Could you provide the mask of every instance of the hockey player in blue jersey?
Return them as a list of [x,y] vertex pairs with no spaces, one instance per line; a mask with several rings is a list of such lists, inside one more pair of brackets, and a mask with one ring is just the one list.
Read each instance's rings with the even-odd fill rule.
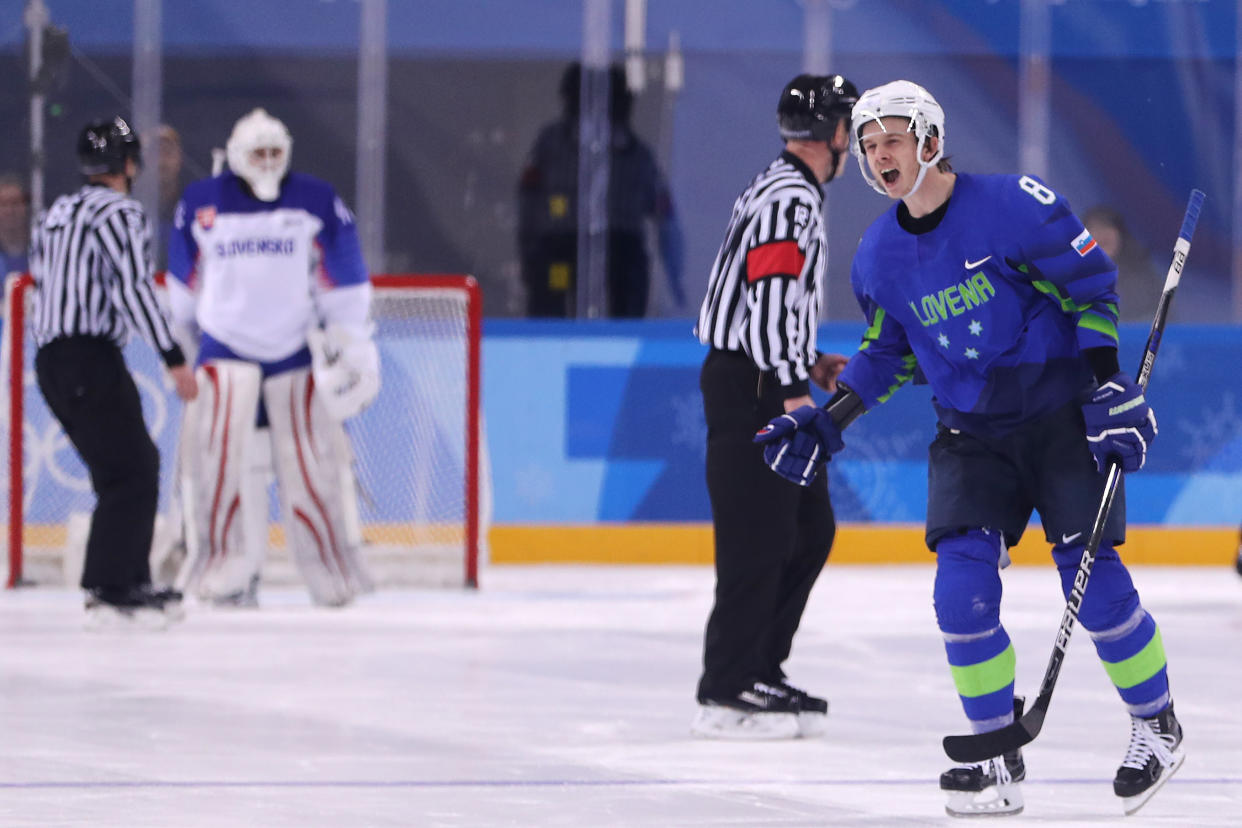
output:
[[258,108],[237,121],[227,143],[228,171],[188,185],[176,209],[169,253],[169,300],[175,322],[195,334],[203,397],[186,413],[181,475],[189,554],[179,582],[203,599],[219,605],[254,605],[268,538],[268,467],[274,468],[282,502],[287,546],[316,604],[340,606],[372,587],[359,554],[361,538],[348,516],[353,514],[349,446],[341,421],[361,411],[379,391],[379,354],[372,337],[371,287],[352,214],[328,182],[289,169],[292,139],[284,123]]
[[[936,553],[935,611],[960,701],[975,733],[997,729],[1015,720],[1015,652],[998,614],[1002,589],[999,572],[1036,510],[1068,595],[1101,500],[1108,458],[1117,457],[1126,473],[1140,469],[1158,427],[1140,388],[1118,365],[1116,268],[1058,194],[1034,176],[956,174],[944,154],[945,114],[927,90],[909,81],[896,81],[864,92],[852,113],[852,147],[866,181],[896,203],[865,232],[853,262],[851,282],[868,324],[859,350],[838,379],[838,390],[823,408],[807,406],[772,421],[757,436],[774,471],[796,482],[808,483],[824,460],[843,447],[840,430],[921,372],[933,390],[938,432],[930,447],[926,543]],[[1078,617],[1131,717],[1131,743],[1113,783],[1127,813],[1137,811],[1183,762],[1182,729],[1174,715],[1161,636],[1115,550],[1125,539],[1124,491],[1119,491]],[[1026,772],[1020,750],[979,764],[953,768],[940,777],[951,815],[1019,813],[1023,805],[1019,784]]]

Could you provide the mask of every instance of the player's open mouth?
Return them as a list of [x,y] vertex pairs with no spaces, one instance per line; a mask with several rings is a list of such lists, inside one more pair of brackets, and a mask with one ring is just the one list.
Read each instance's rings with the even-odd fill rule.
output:
[[896,169],[881,170],[881,176],[886,185],[891,185],[897,180],[899,173]]

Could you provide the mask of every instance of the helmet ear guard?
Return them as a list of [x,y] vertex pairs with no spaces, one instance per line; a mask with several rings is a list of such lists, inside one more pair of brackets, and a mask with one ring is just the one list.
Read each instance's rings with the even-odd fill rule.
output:
[[[275,201],[279,196],[281,182],[289,168],[292,142],[291,136],[284,124],[261,108],[256,108],[236,122],[226,146],[228,165],[232,171],[247,182],[257,198],[263,201]],[[258,150],[274,150],[270,158],[260,156]]]
[[[861,142],[863,128],[872,121],[879,123],[882,131],[888,132],[883,122],[883,118],[898,117],[907,119],[906,132],[914,134],[917,142],[916,154],[920,169],[914,185],[907,195],[913,194],[921,184],[929,168],[937,164],[944,157],[945,119],[943,109],[926,89],[910,81],[898,80],[868,90],[862,94],[852,111],[850,148],[857,159],[863,177],[873,189],[882,194],[888,194],[882,184],[871,174]],[[930,159],[922,158],[929,137],[937,137],[937,149]]]

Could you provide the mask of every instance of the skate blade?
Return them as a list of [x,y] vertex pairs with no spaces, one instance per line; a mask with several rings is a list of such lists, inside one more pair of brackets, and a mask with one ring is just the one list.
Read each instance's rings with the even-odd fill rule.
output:
[[747,713],[722,707],[704,705],[691,725],[691,733],[699,738],[746,741],[795,739],[801,736],[797,717],[792,713]]
[[[1024,802],[1020,789],[1016,783],[997,785],[978,793],[963,791],[946,791],[949,800],[945,807],[946,813],[953,817],[986,817],[1009,816],[1020,814],[1024,808]],[[979,796],[986,796],[992,794],[991,799],[980,799]]]
[[1185,760],[1185,753],[1180,750],[1175,753],[1173,762],[1161,775],[1152,787],[1141,793],[1131,797],[1122,798],[1123,809],[1126,816],[1133,815],[1145,805],[1181,767]]
[[824,736],[827,730],[826,720],[827,716],[822,713],[800,712],[797,716],[798,738],[818,738]]
[[128,611],[120,610],[109,606],[91,607],[86,612],[85,629],[93,631],[161,631],[167,629],[172,620],[161,611],[147,608]]

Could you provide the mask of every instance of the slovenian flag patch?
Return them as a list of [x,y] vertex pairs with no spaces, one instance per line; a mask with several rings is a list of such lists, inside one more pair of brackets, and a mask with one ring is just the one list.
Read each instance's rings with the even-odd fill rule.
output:
[[1096,247],[1097,243],[1089,231],[1084,229],[1081,234],[1072,241],[1072,246],[1080,256],[1084,256]]

